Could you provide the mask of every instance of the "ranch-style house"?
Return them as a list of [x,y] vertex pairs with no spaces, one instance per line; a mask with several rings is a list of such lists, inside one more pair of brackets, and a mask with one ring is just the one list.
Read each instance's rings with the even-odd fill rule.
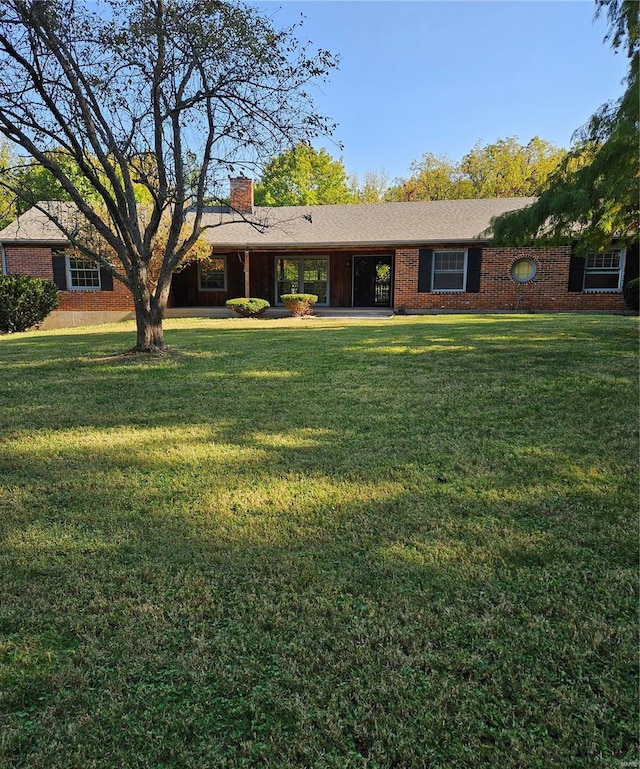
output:
[[[493,247],[491,235],[492,220],[503,213],[530,205],[534,198],[480,199],[398,203],[255,208],[252,180],[243,177],[231,179],[230,205],[210,207],[204,219],[211,226],[202,236],[211,244],[211,260],[189,264],[173,276],[169,307],[176,309],[223,307],[227,299],[244,296],[264,298],[277,308],[283,294],[301,292],[317,294],[317,308],[386,308],[389,312],[562,311],[624,311],[623,284],[639,275],[638,244],[626,248],[613,244],[608,251],[581,256],[573,253],[571,244],[547,248]],[[2,274],[20,273],[53,279],[61,290],[61,305],[47,324],[74,325],[132,317],[133,305],[129,292],[118,280],[92,262],[68,252],[68,240],[40,208],[32,208],[0,232]]]

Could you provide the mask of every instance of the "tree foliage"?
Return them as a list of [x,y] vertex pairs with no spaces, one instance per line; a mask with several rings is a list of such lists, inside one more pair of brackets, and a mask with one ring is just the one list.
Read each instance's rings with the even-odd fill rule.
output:
[[484,147],[478,145],[462,159],[460,167],[463,178],[470,181],[475,197],[493,198],[500,197],[524,197],[537,194],[544,185],[549,176],[557,167],[567,152],[536,136],[525,145],[520,145],[515,137],[499,140]]
[[274,157],[266,164],[259,183],[256,185],[254,197],[257,205],[272,206],[322,205],[348,203],[352,202],[346,171],[342,160],[335,160],[325,149],[317,150],[305,141]]
[[459,161],[454,161],[447,157],[426,152],[419,161],[414,161],[410,167],[409,179],[402,180],[389,191],[388,199],[404,201],[535,196],[565,155],[565,151],[536,136],[525,145],[519,143],[517,137],[509,137],[484,146],[479,143]]
[[389,182],[388,175],[383,171],[370,171],[365,173],[361,180],[357,174],[353,174],[349,177],[351,198],[354,203],[380,203],[385,202],[389,186]]
[[500,244],[559,243],[575,238],[581,251],[604,248],[616,237],[623,242],[638,239],[640,161],[639,36],[637,0],[597,0],[597,14],[607,12],[610,27],[606,38],[615,50],[625,49],[630,64],[625,93],[616,101],[605,104],[593,115],[586,126],[576,132],[572,149],[550,178],[547,187],[531,207],[498,218],[494,224],[495,241]]
[[8,142],[0,141],[0,230],[16,218],[19,214],[16,203],[16,197],[12,190],[8,185],[14,186],[14,170],[17,160],[13,148]]
[[[257,10],[234,0],[104,0],[90,5],[69,0],[0,0],[0,133],[35,160],[58,184],[84,222],[56,216],[56,207],[42,207],[79,251],[107,269],[131,291],[137,313],[137,349],[164,349],[162,322],[173,272],[203,234],[203,210],[237,167],[251,168],[289,146],[331,131],[331,126],[314,109],[307,85],[325,77],[336,61],[326,50],[309,55],[296,39],[295,28],[280,30]],[[20,185],[4,176],[0,181],[20,195]],[[163,243],[159,270],[152,270],[159,242]],[[149,202],[139,203],[141,187]],[[166,235],[157,237],[166,222]]]
[[409,178],[399,181],[387,192],[387,199],[394,201],[438,200],[467,198],[473,196],[469,184],[464,185],[461,176],[459,165],[444,155],[437,155],[427,151],[419,161],[413,161],[409,169]]

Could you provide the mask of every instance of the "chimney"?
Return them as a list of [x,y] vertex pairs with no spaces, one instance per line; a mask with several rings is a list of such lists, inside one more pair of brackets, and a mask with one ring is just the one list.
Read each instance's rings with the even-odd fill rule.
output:
[[238,177],[234,178],[230,178],[230,204],[231,208],[244,214],[253,212],[254,195],[253,194],[253,184],[251,179],[244,177]]

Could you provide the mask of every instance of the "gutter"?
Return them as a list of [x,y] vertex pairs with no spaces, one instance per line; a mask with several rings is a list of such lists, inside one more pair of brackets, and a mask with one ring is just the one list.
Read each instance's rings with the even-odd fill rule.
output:
[[302,242],[296,243],[288,242],[260,243],[241,243],[237,244],[217,242],[209,242],[216,253],[225,253],[229,251],[244,251],[249,250],[253,253],[255,252],[281,250],[295,251],[305,249],[316,251],[324,249],[345,249],[349,250],[357,248],[390,248],[399,249],[443,245],[452,246],[457,245],[461,246],[469,244],[484,246],[488,245],[492,242],[490,238],[472,238],[464,239],[455,238],[451,239],[431,239],[399,242],[395,240],[391,241],[345,242],[324,242],[314,243]]

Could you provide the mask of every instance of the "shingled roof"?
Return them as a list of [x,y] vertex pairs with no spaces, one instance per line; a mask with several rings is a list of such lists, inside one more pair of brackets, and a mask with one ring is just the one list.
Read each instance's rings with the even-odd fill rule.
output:
[[[4,244],[15,243],[39,243],[64,244],[68,242],[64,235],[43,211],[33,206],[16,220],[0,231],[0,243]],[[62,221],[76,210],[73,204],[65,201],[38,202],[38,206],[47,210]]]
[[[257,207],[246,217],[222,207],[208,209],[204,216],[204,223],[210,227],[202,236],[217,248],[246,250],[286,248],[306,248],[408,245],[427,243],[452,243],[490,240],[492,220],[503,213],[525,207],[534,202],[535,198],[517,198],[429,201],[370,204],[280,207]],[[67,239],[42,211],[32,208],[0,232],[0,243],[33,242],[63,244]],[[60,213],[71,212],[71,203],[52,202],[46,205]]]

